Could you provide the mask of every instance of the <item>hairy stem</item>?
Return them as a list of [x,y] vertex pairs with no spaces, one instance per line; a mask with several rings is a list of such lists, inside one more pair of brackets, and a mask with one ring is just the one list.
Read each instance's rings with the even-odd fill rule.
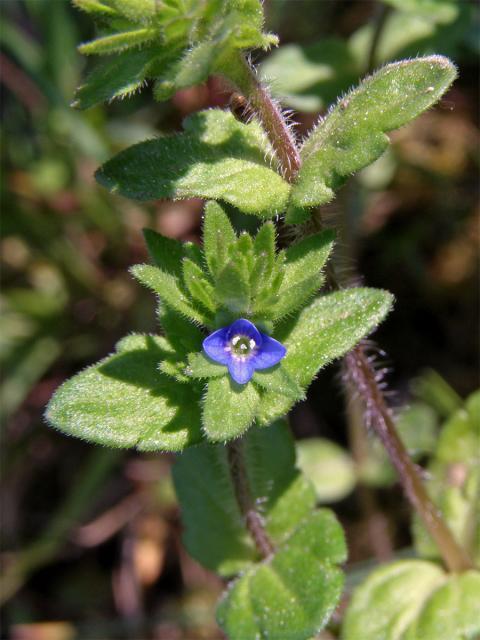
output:
[[261,122],[277,157],[284,178],[289,182],[293,182],[301,165],[300,155],[293,135],[279,107],[272,98],[268,90],[258,79],[254,70],[243,57],[240,66],[236,65],[235,77],[230,79],[241,93],[246,97],[255,113]]
[[261,557],[265,558],[271,555],[275,551],[274,546],[267,534],[264,527],[263,519],[256,509],[254,501],[251,494],[243,454],[242,440],[231,441],[227,446],[227,453],[232,481],[234,486],[237,501],[245,521],[246,528],[250,534]]
[[365,351],[364,345],[360,344],[344,358],[345,368],[345,378],[353,393],[357,393],[364,405],[365,413],[372,428],[383,444],[398,474],[407,497],[423,521],[428,531],[436,543],[449,570],[453,572],[460,572],[473,567],[465,551],[459,546],[427,493],[417,468],[410,458],[407,451],[396,430],[392,416],[379,385],[375,370]]
[[[424,522],[427,529],[437,544],[445,564],[453,572],[469,569],[472,565],[464,550],[458,544],[426,491],[417,468],[411,460],[397,432],[383,393],[376,378],[376,374],[361,343],[344,358],[346,377],[350,382],[353,391],[358,394],[371,418],[372,426],[382,442],[398,474],[407,497]],[[301,158],[294,139],[280,110],[271,99],[267,89],[260,84],[253,70],[244,58],[243,67],[230,80],[245,96],[261,121],[277,156],[286,179],[292,182],[301,166]],[[260,552],[264,557],[273,551],[273,547],[264,530],[260,515],[255,510],[249,493],[247,479],[239,444],[234,443],[229,449],[229,459],[238,500],[248,528]],[[379,16],[370,56],[374,56],[386,15]],[[329,274],[332,288],[341,289],[332,269]],[[321,215],[312,214],[313,222],[318,229],[322,226]]]

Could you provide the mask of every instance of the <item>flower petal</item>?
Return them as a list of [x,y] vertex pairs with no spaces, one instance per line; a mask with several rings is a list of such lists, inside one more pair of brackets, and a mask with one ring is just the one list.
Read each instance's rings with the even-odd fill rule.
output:
[[230,352],[225,349],[228,343],[228,339],[227,337],[229,329],[228,327],[222,328],[209,335],[203,342],[203,349],[207,356],[218,363],[226,365],[231,358]]
[[243,335],[248,337],[254,340],[257,346],[260,346],[262,342],[262,335],[255,326],[255,325],[248,320],[242,318],[237,320],[228,327],[228,339],[232,338],[236,335]]
[[253,358],[245,359],[241,359],[232,357],[228,365],[228,369],[230,374],[234,381],[240,384],[245,384],[252,378],[254,371]]
[[261,346],[256,354],[252,356],[251,360],[255,369],[264,369],[269,368],[277,364],[286,354],[286,348],[278,341],[265,334],[261,334],[262,340]]

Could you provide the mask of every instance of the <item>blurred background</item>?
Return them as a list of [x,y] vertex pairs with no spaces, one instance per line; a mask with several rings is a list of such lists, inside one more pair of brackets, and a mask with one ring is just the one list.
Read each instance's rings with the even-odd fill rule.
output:
[[[155,331],[154,299],[128,275],[128,266],[147,259],[141,231],[144,226],[183,240],[199,241],[202,211],[201,201],[137,203],[108,194],[92,179],[95,167],[122,148],[159,133],[177,130],[187,113],[211,106],[224,106],[227,98],[216,81],[178,93],[170,103],[155,104],[148,89],[131,99],[79,113],[68,106],[89,64],[76,53],[76,45],[94,36],[92,22],[65,0],[2,0],[0,33],[2,170],[1,181],[2,234],[1,238],[2,280],[0,349],[3,379],[0,391],[2,423],[2,638],[21,640],[121,639],[187,640],[221,638],[212,613],[223,583],[188,557],[181,547],[181,524],[169,473],[172,457],[96,448],[54,432],[42,420],[45,406],[55,388],[70,375],[111,352],[116,341],[130,331]],[[295,112],[300,138],[335,99],[368,72],[386,61],[433,52],[449,55],[459,67],[459,79],[438,106],[392,136],[393,144],[383,157],[348,183],[324,213],[330,223],[343,229],[337,261],[347,278],[357,273],[366,284],[391,290],[397,299],[394,311],[375,335],[390,369],[389,382],[405,436],[421,461],[427,457],[442,421],[478,386],[478,264],[479,242],[478,164],[478,13],[475,3],[446,0],[370,1],[266,0],[267,29],[279,34],[282,47],[268,56],[253,58],[276,95]],[[354,443],[336,366],[324,370],[310,390],[308,400],[293,411],[292,424],[298,439],[321,438],[325,446],[302,462],[313,467],[322,456],[319,502],[331,502],[345,527],[350,548],[349,585],[354,583],[373,559],[386,559],[411,548],[408,509],[381,450],[370,440]],[[238,226],[251,226],[256,220],[238,217]],[[325,490],[333,473],[340,481]]]

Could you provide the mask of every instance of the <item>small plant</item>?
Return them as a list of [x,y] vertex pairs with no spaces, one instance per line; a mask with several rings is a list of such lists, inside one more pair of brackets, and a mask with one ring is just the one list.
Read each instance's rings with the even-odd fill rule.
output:
[[[345,587],[342,566],[348,556],[342,529],[332,510],[318,507],[315,486],[296,466],[295,445],[285,416],[302,399],[319,370],[342,356],[346,393],[360,405],[366,421],[383,442],[418,517],[416,526],[419,555],[438,559],[444,566],[422,559],[399,561],[375,570],[354,593],[342,630],[344,640],[474,638],[480,631],[478,612],[480,574],[472,568],[479,544],[473,540],[478,515],[471,506],[478,496],[478,463],[468,462],[468,487],[461,496],[445,496],[434,480],[454,454],[457,428],[478,452],[478,421],[445,427],[432,467],[432,495],[442,506],[448,525],[434,504],[399,435],[365,341],[392,308],[392,296],[386,291],[364,287],[342,287],[330,258],[335,244],[335,231],[325,228],[321,209],[350,176],[379,158],[389,144],[387,133],[406,124],[437,102],[456,77],[455,67],[447,58],[435,55],[391,63],[379,69],[339,99],[299,147],[281,109],[248,60],[248,51],[276,46],[278,38],[263,31],[263,12],[259,0],[74,0],[74,4],[98,21],[100,37],[79,47],[83,54],[102,57],[77,92],[74,105],[81,108],[129,95],[152,83],[155,100],[166,100],[179,90],[218,76],[232,96],[232,110],[208,109],[185,119],[182,132],[142,142],[123,151],[99,168],[95,178],[109,190],[135,200],[204,198],[203,246],[171,240],[149,229],[144,232],[152,264],[134,266],[131,273],[158,296],[159,335],[129,335],[117,344],[115,353],[68,380],[56,391],[47,409],[47,421],[63,432],[102,445],[179,453],[173,472],[185,528],[184,541],[190,554],[208,568],[232,580],[217,607],[217,621],[230,639],[270,638],[309,639],[328,624]],[[228,213],[236,210],[259,218],[257,233],[237,232]],[[448,518],[456,503],[469,523],[460,529]],[[473,417],[478,402],[472,398],[466,408]]]

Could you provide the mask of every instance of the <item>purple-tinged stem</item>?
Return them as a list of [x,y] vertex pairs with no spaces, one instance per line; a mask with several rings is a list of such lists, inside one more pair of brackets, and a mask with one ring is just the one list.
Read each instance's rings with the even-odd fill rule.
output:
[[272,98],[267,88],[259,80],[255,72],[246,60],[242,56],[241,65],[236,65],[236,72],[234,77],[228,79],[248,101],[250,105],[262,124],[274,151],[284,177],[289,182],[293,182],[301,166],[301,160],[298,148],[291,130],[284,117],[280,108]]
[[384,395],[379,386],[375,370],[365,351],[364,345],[360,344],[344,358],[345,379],[351,389],[351,393],[356,393],[364,405],[365,413],[372,428],[383,444],[398,474],[407,498],[422,519],[425,526],[437,545],[447,568],[453,572],[461,572],[472,568],[472,564],[464,550],[459,546],[438,510],[433,503],[427,493],[417,468],[409,456],[407,451],[396,430],[391,412],[386,403]]
[[242,443],[242,440],[234,440],[227,445],[227,453],[232,481],[234,486],[237,502],[244,518],[246,527],[251,536],[260,555],[263,559],[271,555],[275,549],[273,544],[265,530],[263,520],[256,508],[250,490],[247,473],[245,466]]

